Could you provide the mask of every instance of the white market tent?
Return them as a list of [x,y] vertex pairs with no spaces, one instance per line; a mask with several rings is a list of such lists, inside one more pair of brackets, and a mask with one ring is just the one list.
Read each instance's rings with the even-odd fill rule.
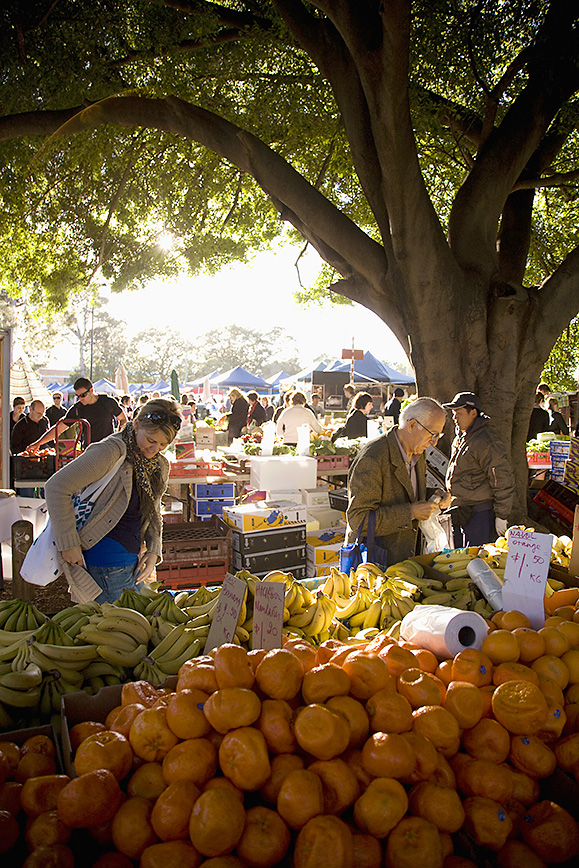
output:
[[11,405],[14,398],[19,396],[23,398],[28,406],[32,400],[41,400],[47,406],[52,405],[52,395],[35,372],[27,359],[21,356],[17,361],[12,364],[10,371],[10,399]]

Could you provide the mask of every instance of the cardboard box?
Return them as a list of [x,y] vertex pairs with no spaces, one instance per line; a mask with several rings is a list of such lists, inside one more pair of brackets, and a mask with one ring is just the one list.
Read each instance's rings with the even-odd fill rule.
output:
[[230,507],[235,505],[235,501],[233,498],[213,499],[204,499],[194,498],[192,500],[194,511],[196,517],[208,515],[222,515],[224,507]]
[[191,441],[175,441],[175,456],[177,460],[184,461],[192,459],[195,459],[195,442]]
[[293,548],[304,545],[306,541],[306,526],[304,522],[297,525],[278,528],[269,528],[253,532],[245,533],[235,530],[231,530],[232,550],[244,553],[252,553],[276,550],[284,548]]
[[286,455],[280,456],[252,456],[250,471],[250,482],[251,486],[259,489],[272,490],[315,488],[317,476],[317,462],[315,458]]
[[311,489],[301,489],[302,501],[309,507],[330,508],[329,497],[329,488],[321,486]]
[[217,432],[213,427],[205,425],[197,424],[195,432],[195,442],[198,448],[203,448],[216,449],[217,445]]
[[426,461],[428,466],[436,473],[443,478],[445,477],[449,461],[448,457],[440,450],[436,446],[431,445],[427,447],[426,454]]
[[281,527],[298,523],[305,523],[307,516],[306,505],[289,502],[274,502],[263,501],[259,502],[223,508],[223,519],[229,525],[242,531],[248,531],[265,529],[269,527]]
[[313,547],[330,545],[338,543],[343,543],[345,538],[345,528],[331,527],[310,532],[307,532],[307,541],[308,545]]
[[340,557],[340,551],[342,547],[342,541],[334,544],[307,545],[307,559],[316,565],[333,563],[334,564],[339,563]]
[[308,560],[307,563],[307,574],[309,578],[322,578],[325,580],[329,574],[331,564],[320,564],[316,565]]
[[195,498],[207,499],[208,498],[235,498],[235,483],[229,482],[227,483],[192,483],[192,496]]
[[59,739],[54,726],[50,724],[33,727],[28,727],[20,729],[0,732],[0,741],[12,742],[21,747],[30,737],[39,735],[46,736],[51,739],[55,747],[55,761],[57,774],[62,774],[64,770],[63,758]]

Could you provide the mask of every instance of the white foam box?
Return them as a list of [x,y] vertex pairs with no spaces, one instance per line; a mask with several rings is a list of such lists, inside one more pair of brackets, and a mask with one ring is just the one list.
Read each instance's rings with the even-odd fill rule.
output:
[[48,519],[48,512],[45,499],[39,498],[26,497],[16,496],[15,499],[21,514],[21,518],[31,522],[33,526],[35,540],[44,528]]
[[345,529],[338,527],[330,527],[332,528],[317,529],[314,531],[308,531],[306,528],[306,541],[308,545],[313,547],[331,545],[344,542],[345,536]]
[[301,491],[303,503],[304,503],[309,507],[324,507],[329,509],[329,487],[320,486],[312,489],[302,489]]
[[283,502],[257,501],[257,502],[224,508],[222,518],[229,525],[243,531],[249,531],[277,527],[306,522],[307,512],[305,505],[291,502]]
[[334,544],[322,544],[314,546],[309,544],[306,546],[307,559],[316,565],[333,563],[334,564],[339,563],[340,555],[340,551],[342,547],[342,541]]
[[280,456],[252,456],[250,468],[250,485],[258,489],[273,490],[289,490],[316,488],[317,464],[316,458],[285,455]]
[[448,457],[443,452],[433,445],[429,445],[426,451],[426,462],[432,469],[443,477],[445,476],[449,461]]
[[271,501],[281,501],[285,502],[289,501],[300,504],[303,504],[302,493],[299,489],[290,489],[286,490],[278,490],[266,491],[266,500]]
[[327,528],[341,525],[342,519],[342,513],[329,507],[325,508],[321,507],[307,507],[307,512],[308,520],[317,521],[320,528]]

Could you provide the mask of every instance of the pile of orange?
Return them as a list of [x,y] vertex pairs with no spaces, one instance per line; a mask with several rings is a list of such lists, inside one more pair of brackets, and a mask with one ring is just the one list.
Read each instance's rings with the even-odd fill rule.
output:
[[46,812],[73,839],[45,841],[43,852],[58,847],[60,862],[28,861],[25,868],[68,865],[61,853],[68,851],[73,862],[75,840],[87,841],[83,864],[94,868],[476,868],[462,848],[470,840],[470,856],[492,852],[499,868],[540,868],[578,858],[579,826],[567,807],[541,796],[541,783],[557,773],[572,788],[579,782],[579,623],[557,614],[536,632],[519,612],[497,613],[481,650],[468,650],[441,662],[432,653],[381,635],[363,648],[330,641],[316,649],[305,642],[289,640],[282,650],[248,652],[235,644],[188,662],[180,670],[175,692],[155,688],[142,681],[123,686],[121,701],[102,724],[86,723],[72,729],[78,778],[63,783]]

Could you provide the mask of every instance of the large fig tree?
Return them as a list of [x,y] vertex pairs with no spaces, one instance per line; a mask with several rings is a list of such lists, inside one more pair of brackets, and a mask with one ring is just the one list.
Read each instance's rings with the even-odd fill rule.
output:
[[577,244],[579,9],[569,0],[281,0],[73,0],[40,0],[7,8],[0,45],[4,69],[0,135],[6,167],[0,177],[6,259],[0,273],[6,287],[17,293],[19,281],[35,281],[49,299],[100,271],[123,287],[178,265],[156,255],[153,241],[160,226],[179,238],[181,256],[192,268],[213,267],[262,245],[277,231],[274,211],[318,251],[332,273],[331,292],[366,306],[388,324],[412,360],[420,393],[446,399],[462,388],[477,391],[510,450],[518,477],[521,509],[526,485],[524,445],[534,388],[554,342],[579,310],[579,248]]

